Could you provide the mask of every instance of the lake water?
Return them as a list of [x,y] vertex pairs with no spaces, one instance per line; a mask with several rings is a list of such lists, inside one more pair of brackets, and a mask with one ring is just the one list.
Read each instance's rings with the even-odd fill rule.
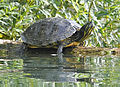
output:
[[42,51],[41,53],[39,52],[35,54],[36,53],[28,53],[23,56],[18,55],[10,54],[4,49],[3,49],[1,50],[0,51],[0,87],[120,87],[120,58],[119,56],[109,55],[100,56],[96,55],[88,56],[87,55],[85,56],[79,55],[81,56],[75,56],[64,54],[63,61],[64,59],[63,63],[59,63],[57,56],[51,56],[53,55],[51,52],[47,54]]

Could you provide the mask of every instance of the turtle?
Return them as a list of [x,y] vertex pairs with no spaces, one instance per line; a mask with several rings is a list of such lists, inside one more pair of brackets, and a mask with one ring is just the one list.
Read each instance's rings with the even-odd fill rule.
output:
[[92,22],[88,22],[84,25],[81,27],[77,22],[73,20],[67,19],[56,17],[52,17],[48,18],[42,19],[34,23],[30,26],[21,34],[21,38],[24,44],[27,44],[27,47],[31,48],[35,47],[40,48],[57,48],[57,54],[63,53],[62,52],[63,48],[66,47],[77,46],[81,44],[79,43],[82,43],[91,33],[93,29],[93,25]]

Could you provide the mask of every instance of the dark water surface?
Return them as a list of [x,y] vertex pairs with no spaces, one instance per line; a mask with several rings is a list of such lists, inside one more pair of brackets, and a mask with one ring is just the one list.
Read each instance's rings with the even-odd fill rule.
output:
[[120,57],[118,56],[109,55],[103,56],[94,56],[96,55],[88,56],[82,56],[82,55],[78,57],[77,56],[73,56],[68,54],[64,54],[63,60],[65,61],[63,63],[59,63],[57,56],[52,56],[52,54],[51,50],[49,54],[47,51],[47,53],[43,51],[34,53],[35,52],[29,52],[23,55],[23,54],[18,55],[10,54],[4,49],[1,49],[0,52],[0,87],[120,87]]

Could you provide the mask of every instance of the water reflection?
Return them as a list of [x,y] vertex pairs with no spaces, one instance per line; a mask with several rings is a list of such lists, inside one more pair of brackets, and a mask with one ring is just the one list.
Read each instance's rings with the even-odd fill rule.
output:
[[115,86],[119,87],[120,85],[119,83],[120,79],[120,59],[119,57],[111,56],[93,56],[95,57],[87,56],[78,56],[80,57],[69,55],[71,54],[64,54],[63,63],[59,63],[59,58],[58,60],[57,56],[51,56],[51,54],[53,54],[57,51],[47,49],[47,51],[42,49],[42,51],[37,50],[29,51],[26,53],[20,56],[10,56],[9,53],[4,50],[3,51],[3,55],[0,56],[0,87],[5,87],[5,85],[7,85],[6,87],[32,87],[30,86],[37,87],[69,87],[73,86],[78,87],[108,87]]

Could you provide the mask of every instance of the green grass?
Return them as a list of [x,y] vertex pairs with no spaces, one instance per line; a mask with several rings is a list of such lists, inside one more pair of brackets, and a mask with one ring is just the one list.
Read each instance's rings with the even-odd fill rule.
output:
[[92,20],[95,27],[95,28],[91,35],[89,39],[86,40],[86,46],[108,47],[118,47],[118,44],[120,44],[120,20],[120,1],[118,0],[1,0],[0,3],[0,38],[5,39],[20,40],[20,34],[29,26],[36,21],[40,19],[51,17],[61,17],[69,19],[74,20],[80,24],[82,27],[88,20]]

